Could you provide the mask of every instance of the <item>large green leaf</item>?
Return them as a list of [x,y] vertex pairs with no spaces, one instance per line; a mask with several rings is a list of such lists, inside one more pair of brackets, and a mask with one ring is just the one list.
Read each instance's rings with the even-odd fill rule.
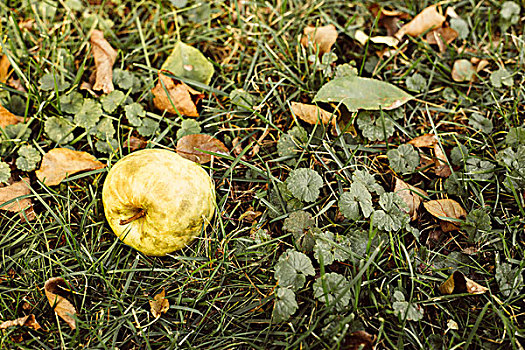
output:
[[378,109],[389,110],[394,109],[404,104],[413,98],[412,96],[401,89],[389,83],[377,80],[355,76],[346,76],[334,79],[321,87],[314,99],[314,102],[329,102],[342,103],[351,111],[357,111],[361,109],[370,110],[380,110]]
[[178,77],[190,79],[208,85],[214,73],[214,67],[201,52],[197,49],[184,43],[179,41],[175,46],[172,52],[160,69],[169,71]]

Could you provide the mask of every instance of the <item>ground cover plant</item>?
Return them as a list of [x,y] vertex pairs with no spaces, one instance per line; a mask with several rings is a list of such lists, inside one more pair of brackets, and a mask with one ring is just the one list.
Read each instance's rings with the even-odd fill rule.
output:
[[[459,1],[437,4],[427,1],[240,1],[14,0],[0,3],[0,183],[0,349],[399,349],[522,349],[524,341],[525,123],[523,3],[518,1]],[[147,148],[165,148],[200,164],[214,180],[217,200],[214,219],[191,246],[163,257],[146,256],[119,241],[105,219],[101,189],[110,167],[130,152]]]

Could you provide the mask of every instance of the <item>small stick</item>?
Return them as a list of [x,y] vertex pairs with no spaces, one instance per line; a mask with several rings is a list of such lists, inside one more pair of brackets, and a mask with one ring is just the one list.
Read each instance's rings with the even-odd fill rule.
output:
[[145,209],[141,209],[141,210],[131,217],[127,219],[123,220],[120,220],[120,225],[125,225],[135,220],[144,216],[145,216],[146,212],[143,210]]

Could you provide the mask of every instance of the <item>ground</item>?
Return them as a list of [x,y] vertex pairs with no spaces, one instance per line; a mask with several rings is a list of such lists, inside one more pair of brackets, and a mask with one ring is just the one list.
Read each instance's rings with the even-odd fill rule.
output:
[[[293,1],[77,0],[51,1],[13,0],[1,3],[0,103],[6,109],[0,115],[0,199],[18,183],[28,191],[16,200],[1,200],[0,209],[0,323],[33,314],[40,327],[1,327],[0,349],[359,349],[477,349],[522,349],[524,341],[525,123],[523,1],[461,1],[442,3],[436,9],[440,23],[394,42],[394,32],[434,3],[427,1],[322,1]],[[148,257],[119,241],[106,222],[101,195],[106,172],[122,157],[139,148],[166,148],[184,153],[178,141],[193,133],[214,136],[212,144],[196,143],[214,155],[201,164],[215,182],[217,209],[212,221],[191,246],[163,257]],[[57,147],[86,152],[99,164],[50,185],[37,176],[46,154]],[[159,83],[159,71],[179,41],[199,50],[215,70],[210,79],[189,64]],[[116,52],[110,81],[118,93],[96,89],[90,77],[97,67],[92,34],[98,30]],[[163,93],[182,81],[195,90],[186,115],[159,106],[153,88]],[[76,312],[74,330],[53,311],[43,285],[52,278],[63,278],[54,291],[71,302]],[[296,103],[315,104],[327,112],[301,115]],[[154,311],[150,304],[163,289],[170,307]],[[23,198],[31,201],[32,210],[5,210]],[[334,44],[313,37],[324,28]],[[333,96],[362,94],[355,102]],[[394,96],[392,101],[378,100],[376,93]],[[303,31],[311,25],[310,41]]]

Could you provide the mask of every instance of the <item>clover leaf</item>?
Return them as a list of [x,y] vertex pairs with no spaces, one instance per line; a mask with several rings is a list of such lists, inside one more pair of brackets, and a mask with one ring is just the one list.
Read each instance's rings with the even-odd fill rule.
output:
[[126,96],[122,91],[118,90],[114,90],[108,94],[101,97],[101,103],[104,110],[105,111],[109,113],[113,113],[125,100]]
[[406,83],[408,89],[412,91],[419,92],[423,91],[426,87],[427,83],[425,78],[420,74],[416,73],[411,76],[407,78]]
[[320,189],[323,185],[323,180],[319,174],[315,170],[308,168],[302,168],[291,171],[290,175],[286,181],[288,188],[293,195],[300,200],[308,202],[314,202],[318,197],[320,193]]
[[344,262],[349,258],[349,254],[346,252],[351,250],[351,243],[348,237],[340,235],[334,235],[334,233],[328,231],[324,232],[320,231],[316,236],[316,240],[314,250],[314,255],[320,264],[329,265],[335,261]]
[[502,4],[500,15],[500,21],[503,27],[508,27],[506,26],[517,24],[519,20],[519,16],[521,11],[519,5],[513,1],[507,1]]
[[286,320],[296,312],[298,308],[298,305],[295,298],[295,293],[291,289],[278,287],[275,293],[276,300],[274,304],[274,308],[272,313],[272,317],[275,322],[278,323]]
[[72,93],[66,95],[62,95],[60,98],[60,102],[61,110],[66,113],[72,114],[76,114],[77,113],[81,110],[84,100],[83,96],[80,93],[76,92],[70,92]]
[[0,183],[8,184],[11,174],[11,172],[10,168],[8,164],[0,160]]
[[345,77],[358,76],[359,72],[358,72],[357,68],[348,63],[344,63],[336,66],[335,71],[334,79],[336,78]]
[[16,163],[17,168],[23,171],[30,171],[35,170],[38,163],[41,159],[41,155],[37,149],[30,145],[26,145],[19,148],[18,153],[19,157],[17,158]]
[[419,305],[405,301],[405,295],[400,291],[394,291],[394,297],[395,301],[392,306],[395,314],[402,320],[406,319],[410,321],[418,321],[422,319],[424,315],[424,309]]
[[360,219],[361,217],[360,213],[367,218],[372,214],[373,210],[372,201],[372,197],[370,193],[366,187],[360,182],[353,182],[348,192],[344,192],[341,196],[338,204],[340,212],[347,218],[356,221]]
[[73,140],[73,136],[72,132],[74,128],[66,119],[54,117],[50,117],[52,118],[47,119],[44,125],[44,129],[49,138],[53,141],[59,144],[67,144]]
[[389,232],[401,229],[409,220],[408,209],[404,201],[396,194],[391,192],[387,192],[380,195],[379,203],[382,209],[374,211],[373,224],[378,228]]
[[367,111],[361,111],[357,118],[357,123],[362,132],[364,137],[371,141],[381,141],[392,136],[394,133],[394,122],[388,117],[386,113],[383,113],[383,116],[379,115],[377,116]]
[[102,109],[99,103],[92,99],[85,99],[82,107],[79,112],[75,114],[74,119],[75,124],[86,129],[90,129],[96,125],[100,118],[102,114]]
[[123,90],[128,90],[133,87],[134,77],[134,75],[129,71],[117,68],[113,70],[113,83]]
[[290,156],[294,156],[300,149],[299,145],[300,145],[307,141],[308,137],[305,129],[300,126],[295,126],[286,134],[282,134],[277,144],[277,150],[280,157]]
[[201,131],[200,123],[195,120],[191,119],[184,119],[181,124],[181,128],[177,131],[176,135],[178,140],[184,136],[194,134],[199,134]]
[[366,187],[369,192],[374,192],[379,195],[383,193],[384,193],[384,188],[380,185],[379,185],[375,179],[374,175],[370,174],[367,170],[356,170],[352,176],[352,180],[355,182],[358,182],[362,184]]
[[150,118],[146,118],[142,120],[142,125],[137,128],[138,131],[141,136],[147,137],[153,135],[158,128],[160,123],[153,119]]
[[413,172],[419,164],[420,158],[418,153],[411,144],[402,144],[396,149],[392,149],[387,152],[387,156],[389,161],[390,167],[395,171],[399,173],[409,173]]
[[519,267],[512,269],[512,265],[509,263],[497,263],[495,277],[501,292],[505,297],[509,297],[514,293],[519,293],[523,287],[524,282],[522,273]]
[[124,107],[126,117],[131,125],[135,127],[139,127],[142,126],[142,120],[141,118],[145,117],[146,113],[144,109],[141,104],[134,102]]
[[306,255],[293,249],[289,249],[279,257],[278,263],[275,266],[275,277],[278,282],[278,285],[283,288],[290,288],[293,290],[298,290],[303,287],[308,275],[313,276],[315,271],[311,262],[310,258]]
[[348,305],[351,297],[348,280],[342,275],[337,273],[326,273],[315,281],[313,285],[314,296],[320,301],[329,305],[333,304],[335,301],[335,307],[341,311],[344,307]]
[[64,78],[58,75],[57,75],[50,73],[45,73],[41,78],[39,82],[40,84],[40,89],[44,91],[54,91],[55,89],[59,91],[63,91],[69,88],[70,84],[64,81]]

